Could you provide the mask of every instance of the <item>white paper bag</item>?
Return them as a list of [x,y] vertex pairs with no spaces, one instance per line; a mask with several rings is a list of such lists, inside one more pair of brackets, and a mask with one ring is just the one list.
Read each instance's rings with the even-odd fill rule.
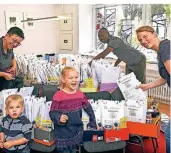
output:
[[120,104],[118,101],[106,101],[102,102],[104,103],[102,106],[102,124],[103,126],[108,125],[112,125],[116,122],[119,123],[120,119],[124,117],[124,103],[126,102],[122,101]]
[[127,100],[125,104],[125,117],[126,117],[128,121],[136,122],[145,123],[146,121],[147,104],[148,103],[144,100]]
[[109,65],[105,66],[105,64],[102,68],[101,77],[101,83],[116,83],[119,77],[120,73],[121,72],[120,67],[114,67],[113,65]]

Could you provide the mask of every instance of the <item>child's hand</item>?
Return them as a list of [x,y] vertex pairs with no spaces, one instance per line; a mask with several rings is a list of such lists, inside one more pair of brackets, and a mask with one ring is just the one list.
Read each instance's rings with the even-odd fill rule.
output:
[[4,146],[3,142],[0,142],[0,148],[3,148]]
[[10,141],[4,142],[4,148],[7,149],[13,147],[13,141],[12,141],[8,140]]
[[66,123],[67,119],[68,121],[68,116],[66,115],[61,115],[60,120],[61,123]]

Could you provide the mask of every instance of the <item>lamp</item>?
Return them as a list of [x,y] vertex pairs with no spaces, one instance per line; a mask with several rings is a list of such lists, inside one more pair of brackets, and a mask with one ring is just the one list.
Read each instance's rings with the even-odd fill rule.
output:
[[72,17],[72,15],[70,14],[66,15],[62,15],[49,17],[42,18],[30,19],[28,18],[27,20],[23,20],[20,22],[35,22],[48,21],[53,21],[60,20],[71,19]]

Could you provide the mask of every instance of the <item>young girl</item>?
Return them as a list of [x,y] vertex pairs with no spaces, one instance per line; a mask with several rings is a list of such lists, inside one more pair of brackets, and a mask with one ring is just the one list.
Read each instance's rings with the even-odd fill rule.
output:
[[95,116],[91,106],[87,100],[87,99],[83,93],[79,90],[78,89],[78,84],[79,80],[78,77],[78,73],[75,68],[71,67],[66,67],[62,70],[61,75],[61,89],[54,94],[53,98],[50,113],[50,117],[53,122],[54,122],[55,134],[56,150],[61,153],[76,153],[76,147],[82,142],[83,128],[83,123],[81,119],[82,117],[82,108],[86,111],[90,118],[89,128],[96,128],[96,125]]

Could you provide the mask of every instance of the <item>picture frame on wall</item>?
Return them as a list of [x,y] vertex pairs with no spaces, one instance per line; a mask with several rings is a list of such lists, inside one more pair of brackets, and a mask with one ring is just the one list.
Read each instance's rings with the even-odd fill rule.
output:
[[[64,19],[59,21],[60,26],[59,24],[60,27],[60,30],[63,31],[69,31],[73,30],[73,19],[72,18],[70,19]],[[72,17],[72,13],[68,14],[66,15]],[[64,15],[65,17],[65,14]]]
[[69,33],[61,33],[60,36],[60,49],[63,50],[67,50],[72,51],[73,49],[73,34]]
[[[34,22],[24,22],[24,29],[29,30],[35,30]],[[24,14],[23,12],[24,20],[33,19],[34,17],[34,13],[25,12]]]
[[8,30],[12,27],[16,26],[22,29],[23,29],[23,23],[20,21],[24,19],[23,18],[22,12],[7,11],[5,11],[5,16],[6,30]]

